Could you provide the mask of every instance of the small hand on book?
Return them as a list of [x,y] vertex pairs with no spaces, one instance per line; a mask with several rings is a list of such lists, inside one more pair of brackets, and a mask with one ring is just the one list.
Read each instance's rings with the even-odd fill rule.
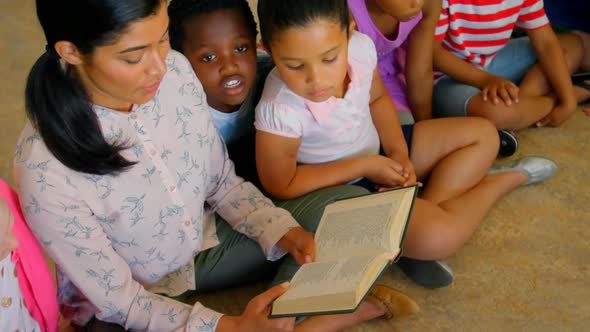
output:
[[299,265],[303,265],[305,263],[312,263],[315,259],[315,247],[314,234],[305,230],[301,227],[297,227],[292,229],[281,238],[277,244],[291,254]]

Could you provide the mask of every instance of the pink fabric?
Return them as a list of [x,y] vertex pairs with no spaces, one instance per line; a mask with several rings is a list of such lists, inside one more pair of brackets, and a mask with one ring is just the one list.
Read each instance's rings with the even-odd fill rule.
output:
[[6,202],[14,217],[14,222],[13,231],[19,242],[18,248],[12,252],[12,261],[16,264],[18,281],[26,305],[32,318],[36,320],[43,331],[52,332],[57,332],[58,328],[59,314],[56,293],[51,273],[39,244],[26,223],[21,210],[17,194],[0,178],[0,197]]
[[321,125],[325,124],[327,120],[329,120],[330,113],[336,108],[338,107],[338,100],[334,97],[330,97],[329,99],[323,102],[319,103],[313,102],[305,99],[305,104],[312,115],[317,122]]

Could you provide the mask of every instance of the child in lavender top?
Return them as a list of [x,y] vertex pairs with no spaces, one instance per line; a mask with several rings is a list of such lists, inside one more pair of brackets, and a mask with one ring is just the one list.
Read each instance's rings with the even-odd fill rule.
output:
[[348,5],[351,12],[354,17],[357,29],[371,38],[374,43],[377,50],[378,64],[378,69],[384,84],[395,105],[402,124],[414,123],[414,117],[408,101],[407,92],[406,67],[408,48],[408,38],[415,27],[419,24],[422,19],[422,12],[420,11],[416,14],[409,17],[407,21],[401,21],[389,16],[385,19],[391,27],[390,32],[387,36],[381,31],[377,24],[384,21],[380,19],[374,22],[369,7],[373,5],[364,0],[348,0]]

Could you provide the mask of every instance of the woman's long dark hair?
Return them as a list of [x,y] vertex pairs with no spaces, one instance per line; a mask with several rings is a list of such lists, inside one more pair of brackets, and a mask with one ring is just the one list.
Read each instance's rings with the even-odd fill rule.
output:
[[59,41],[68,41],[74,44],[82,55],[90,59],[95,48],[114,42],[119,34],[135,21],[155,14],[161,5],[167,5],[164,0],[36,0],[37,14],[47,40],[47,52],[40,56],[29,73],[25,93],[25,101],[27,114],[32,124],[36,128],[50,152],[61,162],[70,169],[85,173],[104,175],[120,173],[135,163],[126,159],[119,153],[128,147],[126,142],[108,143],[103,135],[97,115],[93,110],[87,94],[71,67],[62,65],[53,45]]

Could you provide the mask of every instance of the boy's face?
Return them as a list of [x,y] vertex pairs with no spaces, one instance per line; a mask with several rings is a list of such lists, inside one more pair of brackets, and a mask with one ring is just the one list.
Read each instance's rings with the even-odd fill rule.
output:
[[191,63],[206,92],[209,105],[220,112],[232,112],[238,109],[247,97],[256,77],[256,53],[255,42],[256,36],[251,33],[245,20],[238,10],[227,9],[194,17],[186,22],[184,27],[186,38],[182,48],[185,55]]
[[322,102],[332,97],[342,98],[345,93],[348,70],[348,33],[339,23],[321,19],[302,27],[295,27],[274,33],[270,45],[271,54],[277,69],[286,85],[296,94],[308,100],[315,102]]
[[0,261],[7,257],[18,245],[18,241],[15,236],[12,230],[14,223],[13,216],[7,204],[0,198]]

